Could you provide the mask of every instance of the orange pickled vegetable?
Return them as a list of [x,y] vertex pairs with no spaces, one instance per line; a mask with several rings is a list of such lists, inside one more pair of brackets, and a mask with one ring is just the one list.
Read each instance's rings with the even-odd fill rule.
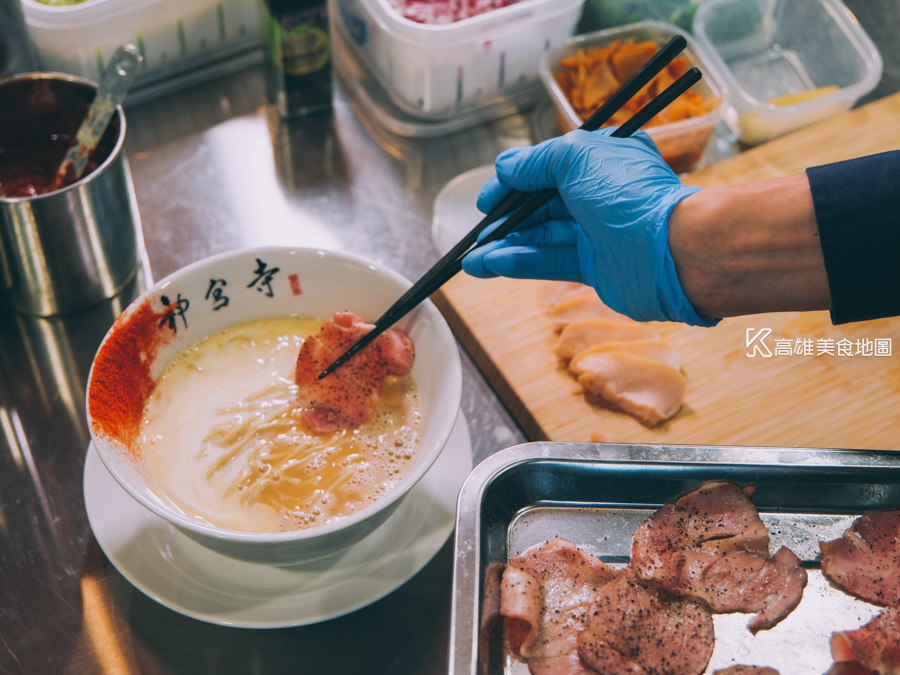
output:
[[[605,47],[579,50],[577,54],[561,59],[556,77],[558,83],[580,118],[584,121],[623,84],[635,74],[659,49],[654,41],[639,42],[618,40]],[[671,84],[689,68],[690,64],[686,56],[678,56],[617,112],[604,126],[620,126]],[[644,126],[651,127],[704,115],[714,108],[716,101],[704,99],[699,93],[687,91]]]

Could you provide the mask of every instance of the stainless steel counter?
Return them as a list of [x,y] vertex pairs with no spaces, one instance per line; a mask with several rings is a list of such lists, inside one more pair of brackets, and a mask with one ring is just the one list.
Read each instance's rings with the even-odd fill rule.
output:
[[[89,436],[84,416],[84,390],[93,354],[115,317],[140,290],[138,280],[121,297],[93,309],[64,317],[41,319],[0,311],[0,673],[142,673],[146,674],[389,673],[446,673],[453,552],[450,540],[420,573],[388,597],[348,616],[312,626],[273,630],[236,629],[203,623],[167,609],[131,586],[104,557],[91,533],[83,503],[82,476]],[[456,174],[491,161],[504,147],[533,142],[528,118],[515,116],[440,139],[420,141],[383,136],[380,145],[361,124],[339,88],[334,113],[283,125],[266,103],[263,69],[257,66],[181,92],[127,108],[127,148],[138,199],[152,277],[157,279],[206,256],[242,247],[279,244],[340,249],[374,258],[415,280],[438,259],[430,237],[431,205],[439,188]],[[471,431],[475,461],[526,439],[464,353],[463,409]]]
[[[83,502],[82,477],[89,436],[84,415],[84,391],[91,360],[109,325],[141,288],[140,279],[115,300],[77,314],[51,319],[30,318],[0,308],[0,673],[191,675],[446,673],[453,552],[451,540],[420,573],[387,597],[348,616],[308,627],[272,630],[235,629],[207,624],[170,611],[131,586],[104,557],[90,531]],[[202,257],[246,246],[274,244],[328,247],[373,257],[415,280],[438,259],[430,238],[431,206],[438,189],[458,173],[491,162],[501,149],[542,139],[540,115],[515,115],[446,137],[418,141],[396,137],[362,125],[339,87],[334,113],[284,126],[267,106],[262,67],[256,66],[127,109],[127,145],[142,221],[152,277],[158,279]],[[463,409],[471,431],[475,462],[526,439],[464,353]],[[850,4],[882,50],[887,65],[876,97],[896,90],[898,54],[894,32],[881,29],[898,21],[892,2],[853,0]]]

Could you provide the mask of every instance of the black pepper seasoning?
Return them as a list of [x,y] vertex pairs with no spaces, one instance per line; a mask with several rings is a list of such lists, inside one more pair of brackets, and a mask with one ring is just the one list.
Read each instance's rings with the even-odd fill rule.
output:
[[332,104],[331,40],[329,34],[327,0],[265,0],[264,7],[267,11],[265,30],[267,44],[273,69],[276,99],[281,117],[286,118],[305,115],[330,109]]

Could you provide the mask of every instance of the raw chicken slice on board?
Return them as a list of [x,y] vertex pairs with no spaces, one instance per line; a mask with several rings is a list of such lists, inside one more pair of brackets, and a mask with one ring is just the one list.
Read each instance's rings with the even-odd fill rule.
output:
[[671,366],[630,354],[612,352],[604,354],[591,355],[589,369],[586,363],[581,364],[584,368],[577,380],[586,391],[625,411],[651,427],[673,417],[680,409],[684,396],[686,382],[682,374]]
[[580,353],[594,346],[610,342],[660,340],[659,334],[651,328],[640,323],[616,321],[605,319],[589,319],[570,323],[563,329],[553,350],[554,355],[563,362],[567,362]]
[[658,340],[636,340],[617,342],[606,342],[595,345],[579,353],[570,361],[569,370],[577,377],[584,373],[592,370],[592,364],[595,359],[602,358],[618,353],[628,354],[668,366],[677,371],[681,371],[682,363],[680,355],[669,343]]

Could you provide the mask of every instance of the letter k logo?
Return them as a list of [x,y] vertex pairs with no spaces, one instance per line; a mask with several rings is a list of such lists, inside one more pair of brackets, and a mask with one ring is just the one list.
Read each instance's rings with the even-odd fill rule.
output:
[[751,337],[751,332],[757,329],[749,327],[746,331],[746,347],[749,348],[752,346],[752,351],[745,354],[749,357],[761,356],[764,358],[772,357],[772,353],[764,340],[771,334],[772,329],[768,328],[759,329],[757,333]]

